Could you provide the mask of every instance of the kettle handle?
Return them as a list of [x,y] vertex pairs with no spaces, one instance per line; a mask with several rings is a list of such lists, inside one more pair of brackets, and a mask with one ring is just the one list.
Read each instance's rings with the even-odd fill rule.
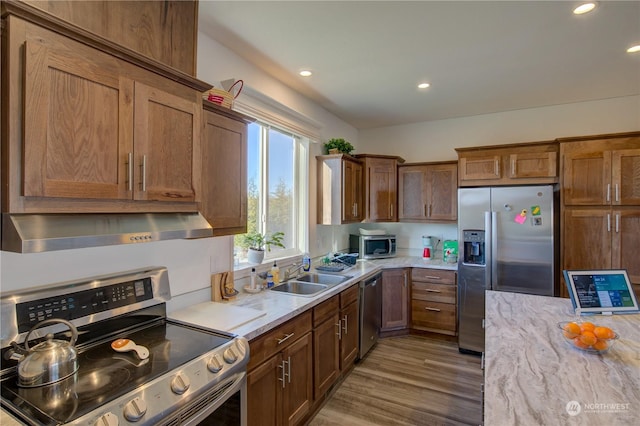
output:
[[35,330],[45,325],[57,323],[61,323],[66,325],[70,329],[71,333],[71,338],[69,342],[70,346],[74,346],[78,336],[77,328],[70,322],[66,320],[58,318],[52,318],[50,319],[44,320],[38,323],[31,328],[25,337],[24,344],[26,350],[28,351],[30,350],[28,340],[31,333]]

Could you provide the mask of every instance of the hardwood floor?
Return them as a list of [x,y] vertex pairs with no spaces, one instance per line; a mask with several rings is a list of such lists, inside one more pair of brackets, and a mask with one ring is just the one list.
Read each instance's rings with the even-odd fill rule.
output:
[[308,426],[341,425],[357,426],[384,425],[478,425],[482,423],[482,406],[481,385],[483,377],[479,357],[459,353],[456,342],[443,341],[417,336],[402,336],[381,339],[364,360],[359,362],[354,369],[310,422]]

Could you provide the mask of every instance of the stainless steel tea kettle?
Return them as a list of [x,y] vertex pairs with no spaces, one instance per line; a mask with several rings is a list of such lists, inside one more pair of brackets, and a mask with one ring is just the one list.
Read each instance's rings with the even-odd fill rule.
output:
[[[30,329],[25,338],[23,350],[16,342],[10,342],[16,351],[12,357],[18,360],[19,387],[35,387],[47,385],[64,379],[74,374],[78,369],[77,351],[74,345],[77,339],[78,333],[76,327],[67,320],[52,318],[40,322]],[[71,330],[71,337],[69,341],[54,339],[52,333],[45,335],[46,340],[30,349],[28,340],[32,332],[40,327],[60,322],[66,325]]]

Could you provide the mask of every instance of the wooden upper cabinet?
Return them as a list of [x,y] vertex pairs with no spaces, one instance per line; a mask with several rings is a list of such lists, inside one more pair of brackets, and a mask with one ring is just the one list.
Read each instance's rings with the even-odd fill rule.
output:
[[134,199],[139,200],[172,201],[196,201],[194,182],[199,179],[201,156],[199,150],[200,145],[201,105],[194,99],[186,99],[136,81],[135,86],[134,121],[134,149],[133,153]]
[[363,168],[361,163],[347,159],[343,159],[342,164],[343,181],[342,190],[342,200],[341,216],[343,222],[358,222],[362,220],[364,215],[363,196]]
[[421,221],[457,221],[457,182],[458,176],[457,163],[445,162],[447,163],[427,163],[399,165],[398,170],[398,217],[400,221],[414,222]]
[[8,189],[3,198],[3,211],[15,213],[28,212],[75,212],[196,211],[199,194],[201,163],[200,141],[201,137],[202,97],[198,91],[80,42],[10,15],[3,20],[7,31],[4,55],[3,85],[10,88],[7,94],[7,125],[2,137],[3,152],[8,158],[4,184]]
[[245,233],[247,228],[247,123],[251,121],[248,117],[212,103],[205,100],[204,105],[205,110],[203,119],[204,125],[202,148],[201,212],[213,228],[214,236]]
[[458,160],[459,186],[506,185],[557,183],[558,179],[558,143],[546,141],[527,143],[467,148],[457,148]]
[[317,224],[338,224],[358,222],[362,221],[364,217],[363,194],[363,168],[361,162],[352,157],[341,154],[317,156],[317,182],[318,186],[317,195]]
[[133,149],[133,104],[134,82],[121,76],[118,60],[98,52],[88,57],[81,52],[49,46],[28,40],[25,44],[24,111],[24,122],[29,124],[24,126],[24,173],[23,196],[49,197],[115,199],[130,199],[128,155]]
[[560,139],[563,164],[562,197],[564,205],[640,205],[640,132],[606,136],[598,136],[584,139],[578,138],[572,138]]
[[386,156],[378,155],[362,154],[355,157],[361,159],[364,165],[364,196],[365,214],[364,221],[369,222],[393,222],[398,220],[397,205],[397,164],[405,162],[402,158],[394,156]]
[[167,1],[146,1],[130,0],[126,1],[100,0],[85,1],[69,0],[21,0],[27,4],[115,43],[193,76],[196,74],[196,60],[198,21],[198,1],[193,0]]

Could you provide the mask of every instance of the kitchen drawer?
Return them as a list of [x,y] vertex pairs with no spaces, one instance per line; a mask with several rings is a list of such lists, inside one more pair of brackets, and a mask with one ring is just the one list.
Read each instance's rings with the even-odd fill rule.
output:
[[456,304],[456,299],[457,289],[455,285],[432,283],[418,282],[414,281],[412,284],[412,300],[418,300],[435,302],[452,304]]
[[456,284],[456,275],[455,271],[435,269],[417,268],[412,268],[412,281],[419,281],[434,282],[443,284],[454,285]]
[[449,304],[416,300],[412,300],[412,324],[413,328],[427,331],[431,331],[455,335],[456,331],[456,304]]
[[313,308],[313,327],[316,327],[326,320],[334,315],[338,314],[339,308],[339,295],[336,295],[331,298]]
[[287,347],[311,330],[312,326],[312,315],[310,309],[274,329],[250,341],[250,360],[248,366],[248,371],[259,365],[273,355]]
[[358,284],[354,284],[354,285],[340,293],[340,308],[343,309],[348,305],[358,300],[359,286]]

